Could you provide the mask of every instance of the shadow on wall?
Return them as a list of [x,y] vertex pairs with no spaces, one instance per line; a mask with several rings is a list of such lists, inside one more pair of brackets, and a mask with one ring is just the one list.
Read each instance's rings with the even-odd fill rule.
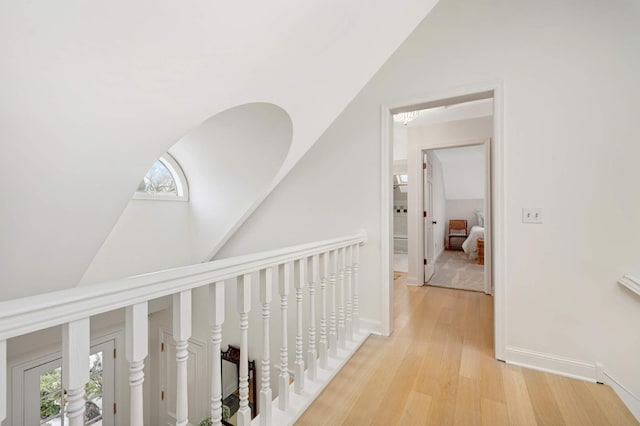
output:
[[[189,201],[131,200],[82,278],[80,285],[176,267],[209,260],[224,242],[263,200],[272,181],[287,156],[292,138],[292,123],[288,113],[278,106],[267,103],[250,103],[226,110],[209,118],[177,142],[169,151],[183,169],[189,185]],[[149,165],[157,159],[149,158]],[[132,194],[138,182],[132,188]]]

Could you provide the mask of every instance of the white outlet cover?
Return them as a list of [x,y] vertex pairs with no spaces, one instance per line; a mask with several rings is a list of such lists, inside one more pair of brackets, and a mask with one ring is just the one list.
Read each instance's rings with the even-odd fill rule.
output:
[[522,208],[522,222],[524,223],[539,224],[543,224],[542,208]]

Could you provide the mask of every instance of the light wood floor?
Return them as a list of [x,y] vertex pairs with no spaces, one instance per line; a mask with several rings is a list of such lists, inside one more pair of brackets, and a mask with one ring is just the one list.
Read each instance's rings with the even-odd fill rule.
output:
[[406,273],[395,280],[394,333],[390,338],[371,336],[298,421],[298,425],[514,425],[639,425],[610,387],[576,380],[505,364],[493,359],[493,311],[492,298],[481,293],[433,287],[413,287],[405,285]]

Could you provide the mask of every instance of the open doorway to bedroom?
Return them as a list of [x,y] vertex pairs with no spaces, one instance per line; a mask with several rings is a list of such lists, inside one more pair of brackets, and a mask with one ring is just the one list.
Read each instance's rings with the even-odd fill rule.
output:
[[490,154],[494,123],[492,95],[479,98],[467,99],[394,115],[393,142],[393,264],[394,278],[403,277],[409,285],[430,285],[491,293],[491,257],[486,255],[490,248],[490,234],[484,235],[485,218],[490,216]]
[[[423,160],[423,191],[424,240],[425,266],[424,283],[433,286],[480,292],[490,292],[490,284],[485,282],[485,241],[484,222],[486,199],[486,148],[484,143],[457,147],[425,150],[421,152]],[[451,123],[451,126],[467,125],[464,121]]]
[[[383,240],[381,269],[383,276],[389,276],[389,286],[382,287],[382,331],[385,336],[394,330],[393,314],[402,298],[402,292],[395,296],[396,289],[416,285],[409,293],[439,294],[445,292],[455,299],[480,300],[489,305],[494,329],[492,335],[494,355],[497,359],[503,359],[505,344],[504,222],[504,188],[502,96],[502,85],[492,84],[461,87],[439,92],[433,96],[397,102],[391,105],[382,105],[382,173],[389,178],[382,181],[381,210],[383,234],[389,235],[389,240]],[[485,192],[483,210],[474,208],[474,216],[468,219],[463,235],[458,241],[448,240],[449,220],[446,211],[437,213],[436,209],[424,207],[424,161],[424,155],[435,151],[468,146],[483,147],[485,172],[483,181]],[[484,217],[484,239],[483,292],[493,297],[487,297],[477,291],[463,291],[424,284],[430,266],[434,274],[437,269],[436,258],[467,239],[474,225],[481,225],[476,213]],[[395,273],[394,252],[404,246],[398,226],[398,213],[396,193],[404,192],[402,186],[406,188],[406,216],[408,272]],[[428,227],[439,223],[447,229],[439,234],[424,232]],[[400,185],[400,169],[403,165],[406,172],[406,185]],[[432,243],[425,244],[430,234]],[[467,257],[464,262],[473,261]],[[389,184],[393,180],[393,190]],[[475,244],[477,257],[477,239]]]

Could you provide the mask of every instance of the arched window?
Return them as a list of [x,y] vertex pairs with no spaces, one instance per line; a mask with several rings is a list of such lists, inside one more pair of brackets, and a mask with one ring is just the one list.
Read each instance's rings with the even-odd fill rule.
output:
[[174,158],[167,153],[153,164],[140,183],[134,195],[133,199],[162,200],[188,200],[188,187],[186,178],[181,168]]

